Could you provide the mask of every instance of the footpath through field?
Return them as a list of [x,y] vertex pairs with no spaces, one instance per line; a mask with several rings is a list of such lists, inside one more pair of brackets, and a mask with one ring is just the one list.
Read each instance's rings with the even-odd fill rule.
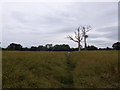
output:
[[68,76],[66,77],[68,77],[66,82],[62,83],[64,84],[68,86],[66,87],[73,88],[74,87],[73,76],[72,71],[74,70],[75,66],[71,61],[70,58],[71,52],[69,52],[65,54],[66,56],[66,66],[67,66],[66,70],[68,74],[67,73]]

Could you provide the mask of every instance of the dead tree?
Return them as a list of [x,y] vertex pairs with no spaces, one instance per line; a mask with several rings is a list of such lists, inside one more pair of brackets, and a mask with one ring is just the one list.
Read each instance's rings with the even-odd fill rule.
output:
[[73,37],[69,35],[67,38],[77,43],[78,43],[78,51],[80,51],[82,46],[81,44],[82,38],[83,40],[83,35],[81,31],[81,27],[78,27],[77,32],[73,32],[75,33],[75,38],[73,38]]
[[91,26],[80,26],[83,28],[81,29],[82,31],[84,41],[84,45],[85,51],[87,48],[87,44],[86,40],[88,37],[87,33],[90,29],[91,31]]

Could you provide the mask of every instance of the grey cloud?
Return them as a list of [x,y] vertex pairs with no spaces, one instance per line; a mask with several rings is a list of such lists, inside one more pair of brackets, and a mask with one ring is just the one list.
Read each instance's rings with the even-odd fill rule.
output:
[[[112,47],[112,44],[115,42],[112,43],[107,41],[103,41],[97,40],[99,41],[91,41],[89,42],[88,40],[88,45],[94,45],[98,47],[103,47],[101,48],[106,47]],[[103,45],[103,43],[104,43],[104,44]]]
[[96,30],[96,31],[105,32],[117,32],[118,30],[118,26],[108,26],[110,27],[107,26],[102,28]]
[[[112,26],[108,27],[105,27],[97,30],[95,30],[100,32],[98,33],[104,32],[106,34],[101,35],[97,35],[98,38],[98,36],[103,37],[112,38],[116,39],[118,35],[118,27],[116,26]],[[91,36],[94,37],[94,36],[95,35]]]
[[[24,43],[26,46],[31,44],[39,44],[39,41],[44,43],[42,44],[44,44],[48,42],[57,43],[61,42],[68,43],[72,46],[74,45],[73,43],[68,40],[66,40],[62,37],[66,37],[67,33],[69,36],[69,34],[74,33],[74,32],[79,25],[91,25],[94,27],[92,28],[100,27],[100,28],[96,30],[96,31],[100,33],[104,33],[103,35],[95,33],[88,34],[89,36],[89,38],[99,38],[104,37],[115,41],[117,36],[117,26],[109,26],[108,28],[108,25],[115,22],[116,24],[117,20],[117,16],[116,3],[76,3],[78,2],[74,3],[27,3],[13,3],[5,4],[4,7],[4,13],[3,13],[5,21],[3,26],[4,31],[3,32],[3,42],[4,40],[3,46],[13,41],[15,42]],[[112,42],[107,42],[106,44],[106,39],[104,42],[98,41],[89,41],[89,43],[92,43],[97,45],[101,47],[102,46],[107,46],[111,45]],[[104,28],[101,27],[105,26]],[[26,43],[24,42],[27,41]],[[9,20],[10,18],[10,22]],[[32,43],[31,41],[32,39]]]

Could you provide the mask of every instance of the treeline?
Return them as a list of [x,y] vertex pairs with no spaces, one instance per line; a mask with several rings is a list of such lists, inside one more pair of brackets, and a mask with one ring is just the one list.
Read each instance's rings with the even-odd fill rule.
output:
[[[10,45],[9,44],[7,48],[2,48],[2,50],[9,50],[24,51],[76,51],[79,49],[77,48],[70,48],[70,46],[66,44],[56,45],[53,46],[52,44],[46,44],[45,46],[41,45],[37,46],[31,46],[30,48],[26,47],[24,47],[20,44],[12,43]],[[85,48],[88,50],[120,50],[120,42],[117,42],[113,44],[112,47],[112,48],[107,47],[105,48],[99,48],[93,45],[89,46],[89,45]],[[83,47],[81,50],[85,50]]]
[[9,44],[7,48],[2,48],[2,50],[12,50],[25,51],[70,51],[71,50],[70,46],[65,44],[59,45],[54,45],[54,46],[51,44],[46,44],[45,46],[41,45],[37,46],[31,46],[30,48],[26,47],[24,47],[20,44],[12,43],[10,45]]

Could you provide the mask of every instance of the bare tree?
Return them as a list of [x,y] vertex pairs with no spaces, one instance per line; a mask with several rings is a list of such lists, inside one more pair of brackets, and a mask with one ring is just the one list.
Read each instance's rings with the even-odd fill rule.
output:
[[78,43],[78,51],[80,51],[82,46],[81,43],[81,42],[83,38],[83,33],[81,32],[82,30],[81,29],[83,28],[79,27],[78,26],[77,32],[73,32],[75,33],[75,38],[74,38],[71,36],[69,34],[67,38],[77,43]]
[[87,32],[91,30],[91,26],[82,26],[82,30],[81,28],[84,40],[84,47],[86,51],[87,45],[86,39],[88,38]]

